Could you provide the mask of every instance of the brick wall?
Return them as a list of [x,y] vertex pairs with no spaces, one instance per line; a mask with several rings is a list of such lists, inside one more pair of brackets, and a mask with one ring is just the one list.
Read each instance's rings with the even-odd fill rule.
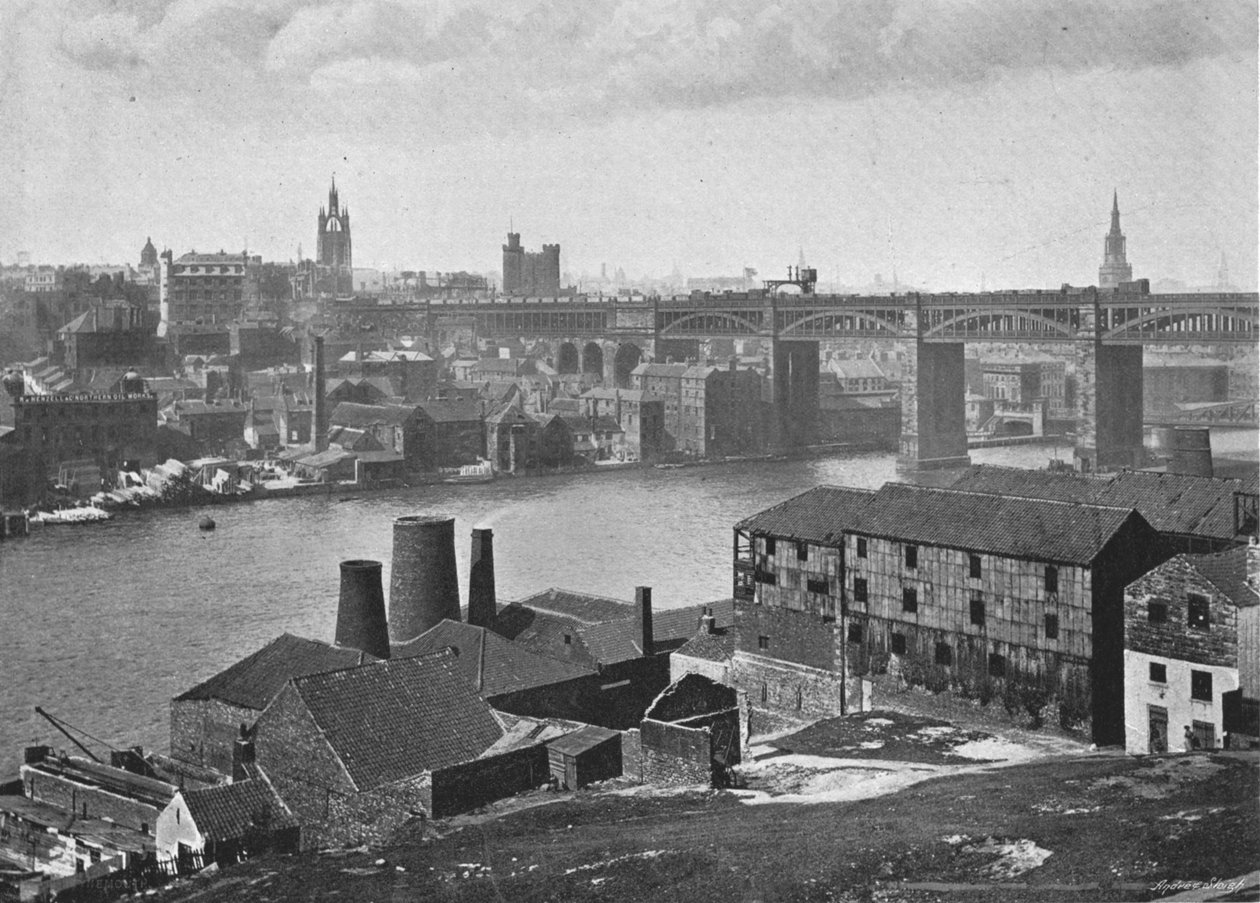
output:
[[192,764],[213,769],[231,775],[233,750],[242,723],[252,725],[260,713],[256,710],[229,704],[216,699],[204,700],[190,699],[186,700],[172,700],[170,712],[170,753],[173,758]]
[[153,831],[160,811],[158,807],[107,791],[95,786],[77,781],[66,775],[53,774],[28,766],[22,766],[21,771],[26,797],[64,809],[79,818],[102,818],[112,820],[118,824],[136,830],[144,829]]
[[711,748],[711,733],[708,727],[694,728],[648,720],[643,721],[641,729],[642,759],[642,780],[646,783],[664,786],[677,786],[712,783]]
[[469,811],[492,801],[535,788],[547,782],[549,770],[546,746],[539,744],[480,759],[439,770],[432,775],[432,817],[439,818]]
[[[835,669],[835,651],[834,624],[810,613],[737,601],[735,614],[736,650],[826,670]],[[761,640],[765,636],[764,648]]]

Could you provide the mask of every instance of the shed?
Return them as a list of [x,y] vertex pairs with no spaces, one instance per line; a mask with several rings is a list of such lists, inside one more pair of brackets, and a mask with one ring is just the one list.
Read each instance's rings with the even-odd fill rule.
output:
[[619,732],[593,725],[589,725],[547,743],[548,755],[551,775],[563,788],[574,790],[592,783],[620,776],[622,772],[622,759],[621,736]]

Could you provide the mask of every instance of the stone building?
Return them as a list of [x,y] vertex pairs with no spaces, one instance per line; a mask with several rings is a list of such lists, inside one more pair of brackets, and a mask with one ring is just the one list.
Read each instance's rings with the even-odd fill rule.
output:
[[423,459],[429,467],[452,467],[478,463],[486,454],[485,426],[481,406],[474,402],[448,401],[435,401],[419,404],[418,409],[423,426]]
[[762,416],[762,378],[756,371],[732,367],[726,370],[707,366],[695,366],[688,369],[681,379],[679,450],[701,457],[747,453],[759,450],[763,441]]
[[665,400],[644,390],[593,388],[581,394],[585,414],[592,419],[609,418],[618,423],[623,431],[624,447],[628,453],[639,460],[651,460],[664,449],[666,442],[665,415]]
[[239,857],[271,849],[283,852],[295,852],[300,846],[298,824],[264,778],[253,778],[197,789],[180,789],[158,815],[154,832],[158,859],[178,864],[192,863],[202,867],[218,862],[226,866],[236,863]]
[[664,400],[664,425],[666,450],[671,450],[677,447],[681,429],[682,378],[689,368],[687,364],[679,363],[640,363],[631,373],[631,388],[647,392]]
[[227,345],[227,324],[240,316],[243,309],[246,281],[252,268],[261,266],[261,257],[245,254],[229,254],[222,251],[216,254],[187,253],[175,260],[168,250],[161,258],[159,293],[162,327],[158,334],[165,334],[186,325],[218,325]]
[[425,465],[422,435],[423,430],[422,419],[416,407],[408,405],[365,405],[342,401],[333,410],[329,418],[329,428],[346,428],[362,430],[373,435],[382,449],[402,456],[409,467],[419,468]]
[[[1227,730],[1236,748],[1260,741],[1260,705],[1254,690],[1245,694],[1240,683],[1240,669],[1255,669],[1260,652],[1260,596],[1253,580],[1260,571],[1260,546],[1252,545],[1210,555],[1178,555],[1133,582],[1125,592],[1125,744],[1127,752],[1139,754],[1184,750],[1184,729],[1189,728],[1202,749],[1220,748]],[[1234,718],[1225,715],[1231,701]]]
[[1132,281],[1132,266],[1127,262],[1126,251],[1126,240],[1120,226],[1120,213],[1118,207],[1118,193],[1113,193],[1113,205],[1110,229],[1105,239],[1104,260],[1099,270],[1099,288],[1104,290],[1115,289],[1122,283]]
[[163,354],[157,343],[155,330],[146,320],[144,308],[121,302],[107,304],[97,304],[58,330],[58,340],[62,345],[65,366],[74,372],[99,367],[155,367],[161,364]]
[[843,712],[853,707],[854,679],[885,672],[933,690],[951,689],[986,702],[995,698],[1038,719],[1047,703],[1057,706],[1061,724],[1088,729],[1097,743],[1117,743],[1123,740],[1123,587],[1167,557],[1157,531],[1132,509],[890,484],[873,493],[829,487],[812,490],[740,523],[736,528],[737,666],[734,672],[755,703],[806,711]]
[[1205,403],[1224,402],[1229,399],[1229,364],[1190,353],[1153,352],[1145,351],[1143,362],[1143,401],[1145,417],[1156,417],[1174,415],[1180,410],[1179,406]]
[[351,231],[348,207],[340,203],[334,177],[330,185],[327,210],[321,205],[317,221],[317,246],[314,275],[316,292],[343,296],[353,291],[353,269]]
[[520,473],[539,468],[541,461],[541,425],[533,416],[523,411],[515,401],[500,405],[485,417],[487,455],[496,471],[507,473]]
[[520,243],[520,233],[509,232],[507,244],[503,245],[502,293],[511,296],[531,296],[554,297],[560,294],[560,244],[543,244],[541,252],[526,252]]
[[124,391],[116,394],[22,395],[13,398],[13,442],[21,445],[30,459],[39,463],[45,473],[55,473],[62,462],[90,460],[105,473],[125,468],[133,470],[156,463],[157,397],[144,391],[142,381],[130,374],[134,379],[125,380]]

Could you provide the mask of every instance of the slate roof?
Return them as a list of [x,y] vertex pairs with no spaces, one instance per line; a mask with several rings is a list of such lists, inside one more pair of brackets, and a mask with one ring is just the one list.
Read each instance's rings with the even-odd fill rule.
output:
[[1018,558],[1088,566],[1130,518],[1142,519],[1133,509],[933,488],[890,482],[877,491],[856,519],[852,532],[903,541],[983,552]]
[[688,370],[688,365],[680,363],[640,363],[631,371],[632,375],[647,377],[661,377],[680,378]]
[[1229,600],[1239,607],[1246,607],[1260,605],[1260,594],[1254,586],[1248,584],[1248,548],[1244,546],[1214,554],[1192,555],[1184,556],[1187,563],[1221,591]]
[[395,425],[404,425],[415,416],[415,409],[409,406],[387,405],[368,405],[351,402],[339,402],[332,412],[329,421],[331,425],[361,428],[383,423]]
[[184,802],[200,833],[208,840],[216,842],[241,838],[254,824],[273,829],[297,827],[298,823],[266,782],[258,779],[250,779],[201,789],[180,791]]
[[777,505],[746,518],[736,524],[736,528],[750,533],[773,536],[790,540],[810,541],[822,544],[837,544],[843,532],[851,529],[863,509],[869,504],[875,493],[871,490],[824,485],[806,491]]
[[589,624],[635,617],[636,611],[634,603],[600,596],[561,589],[554,587],[521,600],[514,604],[557,615],[578,623]]
[[384,784],[475,759],[502,736],[503,730],[487,704],[456,666],[456,655],[446,652],[381,662],[294,679],[291,685],[312,716],[328,744],[361,792]]
[[673,654],[716,662],[725,662],[730,660],[734,655],[736,635],[733,630],[727,629],[713,634],[703,631],[698,632]]
[[562,682],[593,674],[593,670],[564,662],[535,652],[485,628],[445,618],[428,631],[404,643],[394,645],[391,650],[393,660],[451,649],[456,653],[455,667],[485,698]]
[[692,636],[700,626],[702,615],[709,614],[713,616],[715,627],[721,629],[733,627],[735,622],[735,607],[733,597],[722,600],[679,608],[661,609],[653,609],[653,643],[670,642],[684,640]]
[[362,664],[375,658],[358,650],[335,646],[285,633],[256,652],[176,697],[176,701],[217,699],[248,708],[263,710],[291,678]]

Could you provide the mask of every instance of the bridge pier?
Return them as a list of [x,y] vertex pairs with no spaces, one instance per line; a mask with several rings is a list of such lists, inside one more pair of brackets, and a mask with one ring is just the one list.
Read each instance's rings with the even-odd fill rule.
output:
[[802,447],[815,441],[818,432],[820,367],[818,342],[810,341],[790,341],[774,338],[772,344],[773,408],[777,419],[778,444],[790,448]]
[[1075,345],[1077,437],[1074,458],[1075,467],[1082,472],[1142,466],[1145,460],[1143,441],[1143,350],[1141,345],[1104,345],[1098,338],[1093,311],[1083,307],[1081,311],[1081,339]]
[[901,390],[902,425],[897,470],[902,473],[965,466],[969,464],[965,426],[965,402],[964,343],[928,343],[917,339],[908,343]]

